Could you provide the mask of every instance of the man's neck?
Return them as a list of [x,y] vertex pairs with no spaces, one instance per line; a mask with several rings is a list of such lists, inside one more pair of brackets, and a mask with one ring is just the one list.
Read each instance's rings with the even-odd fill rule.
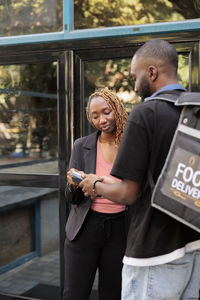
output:
[[154,97],[161,92],[168,91],[178,90],[182,91],[186,91],[186,90],[181,84],[177,83],[172,83],[174,84],[169,84],[164,86],[155,92],[149,97],[145,98],[144,101],[146,101]]

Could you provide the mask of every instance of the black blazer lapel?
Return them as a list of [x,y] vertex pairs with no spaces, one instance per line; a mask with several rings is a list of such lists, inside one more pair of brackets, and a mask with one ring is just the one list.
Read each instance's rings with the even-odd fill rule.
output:
[[101,134],[98,131],[94,133],[88,136],[88,137],[83,145],[83,149],[84,156],[85,168],[84,172],[87,173],[95,173],[96,171],[96,160],[97,146],[97,142],[98,136]]

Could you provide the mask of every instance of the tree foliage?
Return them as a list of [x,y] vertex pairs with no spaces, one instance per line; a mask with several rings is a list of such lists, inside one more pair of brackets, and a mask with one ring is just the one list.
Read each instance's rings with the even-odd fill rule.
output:
[[[115,26],[132,25],[160,22],[199,18],[200,14],[200,0],[127,0],[74,0],[75,29],[80,29]],[[62,4],[63,0],[0,0],[0,36],[16,35],[47,32],[62,31],[62,26],[63,6]]]
[[[0,151],[0,155],[10,155],[19,145],[24,152],[25,152],[24,148],[31,152],[38,144],[41,151],[45,150],[48,151],[49,155],[55,154],[55,149],[56,145],[55,140],[57,136],[57,120],[56,116],[57,106],[56,96],[57,84],[57,67],[56,63],[44,64],[28,64],[16,65],[0,66],[0,87],[1,91],[0,96],[0,108],[1,112],[0,117],[0,136],[1,142]],[[48,98],[48,94],[55,95],[55,99]]]
[[[115,26],[130,25],[135,25],[162,22],[168,22],[199,18],[200,14],[200,0],[147,0],[80,0],[74,0],[75,26],[76,29],[80,29]],[[108,86],[118,93],[128,92],[130,93],[133,88],[133,83],[130,78],[129,73],[130,61],[127,59],[116,62],[116,60],[100,61],[93,63],[89,62],[86,68],[85,74],[86,80],[86,94],[87,96],[96,88],[103,86]],[[188,65],[188,59],[184,59],[180,56],[179,69],[179,80],[187,89],[189,76]]]
[[62,30],[62,0],[31,0],[33,1],[25,0],[0,0],[0,35],[3,36],[18,35],[34,33],[40,33],[58,31]]
[[152,23],[170,21],[178,21],[186,19],[190,19],[199,18],[200,12],[200,0],[152,0],[80,0],[74,0],[75,26],[77,29],[102,27],[126,25],[131,25]]

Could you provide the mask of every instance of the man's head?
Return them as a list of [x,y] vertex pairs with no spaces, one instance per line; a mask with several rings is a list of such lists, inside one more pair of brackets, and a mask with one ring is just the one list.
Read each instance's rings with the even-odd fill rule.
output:
[[141,47],[137,50],[133,57],[131,64],[131,74],[135,82],[135,92],[139,94],[143,98],[151,96],[155,92],[164,86],[170,84],[178,82],[177,77],[178,59],[178,55],[175,48],[168,42],[163,40],[156,39],[147,42]]

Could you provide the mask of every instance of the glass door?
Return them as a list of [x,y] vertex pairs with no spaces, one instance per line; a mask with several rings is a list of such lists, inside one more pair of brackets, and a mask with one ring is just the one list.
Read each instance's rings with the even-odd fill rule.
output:
[[[64,214],[60,214],[61,202],[64,198],[65,167],[66,153],[66,124],[65,53],[56,53],[34,56],[15,57],[8,62],[0,62],[0,188],[0,294],[24,297],[31,297],[37,299],[60,299],[60,282],[61,240],[62,240],[60,228],[61,219]],[[62,128],[63,137],[59,134]]]

